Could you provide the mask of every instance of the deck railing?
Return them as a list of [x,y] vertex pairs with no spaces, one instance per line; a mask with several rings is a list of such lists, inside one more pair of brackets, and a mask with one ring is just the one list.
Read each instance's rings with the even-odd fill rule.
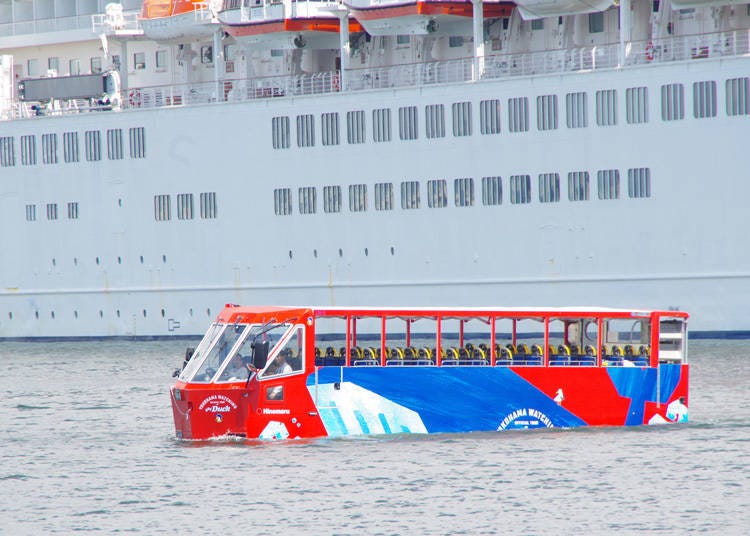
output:
[[[624,49],[618,44],[582,47],[570,49],[512,54],[495,54],[486,56],[481,63],[474,58],[407,64],[378,68],[349,69],[343,75],[337,71],[287,76],[260,77],[245,79],[229,78],[217,81],[174,85],[131,88],[122,92],[120,107],[124,109],[155,108],[221,102],[240,102],[260,99],[388,88],[416,87],[439,84],[479,82],[488,80],[549,74],[592,71],[713,58],[742,56],[750,53],[750,30],[733,31],[626,43]],[[11,107],[8,118],[30,117],[28,105],[17,104]],[[53,113],[80,113],[85,107],[65,108]]]

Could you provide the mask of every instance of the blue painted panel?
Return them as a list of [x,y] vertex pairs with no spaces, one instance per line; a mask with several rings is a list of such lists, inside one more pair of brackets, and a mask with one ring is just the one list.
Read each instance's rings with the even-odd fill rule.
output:
[[[510,428],[517,422],[522,427],[546,426],[567,427],[586,425],[582,420],[554,402],[545,394],[509,369],[500,367],[452,367],[448,368],[426,367],[354,367],[344,370],[344,380],[381,396],[396,404],[414,411],[420,416],[428,432],[458,432],[496,430],[502,425]],[[341,378],[339,366],[319,369],[318,381],[322,384],[338,382]],[[308,385],[314,385],[314,375],[308,378]]]

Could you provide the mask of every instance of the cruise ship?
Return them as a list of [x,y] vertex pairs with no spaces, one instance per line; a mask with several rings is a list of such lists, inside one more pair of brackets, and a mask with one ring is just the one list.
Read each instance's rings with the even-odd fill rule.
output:
[[336,306],[604,306],[689,311],[692,335],[750,336],[750,250],[748,246],[750,178],[743,156],[750,130],[750,5],[722,0],[447,0],[232,0],[201,2],[190,0],[1,0],[0,19],[0,339],[123,338],[187,337],[202,334],[225,303]]

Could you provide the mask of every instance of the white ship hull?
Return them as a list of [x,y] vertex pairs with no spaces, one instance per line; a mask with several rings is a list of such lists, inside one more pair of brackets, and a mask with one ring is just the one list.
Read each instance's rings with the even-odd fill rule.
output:
[[[725,80],[748,75],[750,57],[478,82],[146,110],[99,113],[5,123],[4,137],[80,131],[82,155],[84,130],[145,128],[146,158],[56,164],[2,168],[0,184],[0,280],[0,338],[73,337],[150,337],[200,334],[226,301],[244,304],[550,306],[595,304],[618,307],[677,308],[691,312],[691,332],[750,332],[750,250],[748,242],[750,183],[743,159],[750,115],[728,116],[724,106]],[[565,94],[575,91],[589,94],[589,127],[510,133],[507,127],[507,99],[529,96],[531,125],[536,125],[535,96],[557,94],[563,126]],[[426,139],[422,114],[418,140],[400,141],[398,134],[398,107],[442,103],[448,109],[458,101],[472,101],[474,124],[471,136]],[[295,116],[313,113],[317,137],[321,113],[340,112],[343,124],[341,145],[298,148],[272,149],[271,118]],[[173,210],[170,221],[155,221],[154,196],[193,193],[196,217],[182,221]],[[685,84],[685,120],[667,122],[660,119],[660,86],[676,82]],[[716,80],[718,116],[697,120],[692,113],[692,82]],[[71,200],[80,204],[77,219],[24,221],[23,206],[57,203],[62,211]],[[635,86],[648,86],[648,124],[628,124],[625,120],[625,92]],[[617,89],[617,126],[597,127],[592,99],[599,89]],[[502,132],[491,136],[479,133],[479,102],[488,98],[501,100]],[[391,108],[394,125],[393,140],[375,144],[370,122],[374,108]],[[627,169],[650,168],[652,196],[634,200],[627,195]],[[566,173],[579,170],[591,173],[591,197],[586,201],[568,201]],[[365,144],[346,144],[346,111],[364,110],[369,125]],[[596,171],[619,169],[620,199],[600,200],[596,193]],[[560,173],[561,195],[558,203],[538,203],[537,175],[550,172]],[[507,179],[516,174],[531,175],[532,203],[511,204]],[[480,182],[486,175],[503,177],[503,200],[500,206],[483,206]],[[475,206],[458,208],[453,201],[453,180],[468,177],[475,178]],[[399,183],[419,180],[423,199],[419,209],[400,209]],[[392,181],[396,194],[394,211],[374,210],[373,184]],[[446,179],[449,200],[444,208],[428,208],[426,181]],[[369,202],[365,212],[348,212],[347,187],[353,184],[367,184]],[[324,213],[321,190],[328,185],[341,185],[344,205],[340,213]],[[316,186],[319,203],[315,214],[299,214],[297,188]],[[274,214],[274,189],[290,188],[295,198],[291,216]],[[217,218],[197,217],[199,195],[216,192]]]

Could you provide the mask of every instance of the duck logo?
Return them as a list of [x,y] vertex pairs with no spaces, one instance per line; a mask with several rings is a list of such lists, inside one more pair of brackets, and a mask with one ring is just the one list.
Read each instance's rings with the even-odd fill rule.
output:
[[237,404],[230,398],[224,395],[216,395],[212,395],[203,400],[199,406],[199,410],[203,411],[210,414],[213,414],[217,423],[222,423],[225,414],[237,409]]

